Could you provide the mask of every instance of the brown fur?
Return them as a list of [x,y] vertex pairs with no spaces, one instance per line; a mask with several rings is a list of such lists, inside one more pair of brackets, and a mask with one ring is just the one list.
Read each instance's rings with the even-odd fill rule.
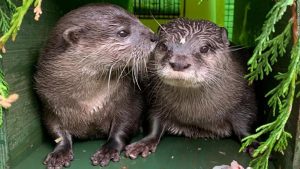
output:
[[244,78],[244,69],[237,59],[230,51],[226,30],[208,21],[195,21],[184,19],[177,19],[163,26],[160,31],[160,39],[152,57],[149,63],[149,86],[147,87],[149,108],[148,117],[150,130],[148,135],[140,141],[132,144],[126,147],[127,150],[126,155],[135,159],[139,153],[146,157],[151,151],[155,151],[156,146],[159,142],[161,136],[166,132],[172,134],[195,138],[217,138],[230,136],[233,132],[240,139],[249,134],[252,125],[255,119],[257,110],[255,100],[255,96],[252,89]]
[[[49,154],[45,161],[48,168],[60,168],[64,166],[68,166],[73,157],[72,148],[72,137],[83,139],[90,138],[108,138],[107,143],[99,150],[95,154],[92,158],[93,164],[104,166],[108,164],[110,160],[119,161],[119,153],[138,129],[139,119],[142,109],[143,104],[140,93],[134,82],[137,76],[155,45],[152,32],[141,24],[138,19],[119,7],[114,5],[104,5],[94,4],[79,8],[70,12],[60,19],[50,36],[45,47],[40,56],[35,77],[37,92],[42,100],[44,109],[43,118],[46,128],[54,139],[61,137],[64,140],[57,145],[53,152]],[[123,30],[130,34],[123,38],[119,33]]]

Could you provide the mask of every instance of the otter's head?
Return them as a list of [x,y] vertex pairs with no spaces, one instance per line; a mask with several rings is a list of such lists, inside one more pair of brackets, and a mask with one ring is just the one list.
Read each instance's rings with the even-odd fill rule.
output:
[[162,26],[159,32],[160,39],[154,51],[154,55],[149,64],[153,72],[165,83],[169,85],[181,87],[197,87],[208,84],[216,79],[217,76],[221,76],[222,70],[226,69],[228,57],[228,50],[229,42],[227,38],[227,31],[208,21],[202,20],[197,21],[184,19],[176,19]]
[[[57,48],[57,53],[63,53],[63,55],[74,66],[76,66],[87,74],[95,74],[100,72],[105,75],[105,72],[110,72],[113,76],[114,72],[120,72],[126,68],[131,67],[139,68],[141,64],[144,65],[150,53],[154,48],[156,44],[156,40],[152,31],[144,26],[138,19],[120,7],[113,5],[100,5],[94,4],[79,8],[70,12],[61,19],[53,32],[47,47],[50,48]],[[51,52],[55,50],[47,50]]]

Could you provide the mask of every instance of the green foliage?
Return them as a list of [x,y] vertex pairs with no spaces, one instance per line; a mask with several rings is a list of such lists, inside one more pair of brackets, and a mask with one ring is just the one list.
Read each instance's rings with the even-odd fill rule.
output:
[[10,19],[4,11],[0,8],[0,21],[1,19],[0,25],[0,29],[2,32],[3,33],[8,31],[10,27],[9,25],[9,21]]
[[[0,29],[1,33],[7,32],[9,29],[9,18],[5,12],[0,8]],[[0,60],[2,57],[1,52],[0,54]]]
[[[285,131],[285,127],[291,113],[295,95],[297,80],[297,75],[300,74],[300,43],[298,39],[298,43],[294,45],[291,52],[291,57],[287,72],[281,73],[279,72],[274,78],[280,83],[265,95],[269,97],[268,104],[272,111],[273,115],[278,114],[275,121],[269,123],[257,128],[256,133],[245,138],[243,140],[242,150],[256,141],[264,135],[269,135],[265,141],[261,142],[259,147],[253,153],[254,158],[249,165],[255,169],[268,169],[269,159],[272,152],[275,151],[283,153],[288,144],[288,139],[292,138],[291,134]],[[281,19],[287,8],[289,6],[293,4],[293,0],[278,0],[267,16],[267,19],[263,26],[261,35],[257,38],[258,44],[255,49],[253,55],[248,62],[250,73],[246,76],[251,84],[255,80],[262,79],[272,71],[272,67],[277,61],[278,57],[282,57],[286,53],[286,49],[291,39],[293,19],[289,22],[283,32],[272,38],[271,36],[274,31],[275,33],[275,24]]]
[[[4,75],[1,69],[0,72],[0,95],[6,97],[7,97],[8,93],[8,86],[6,82],[4,80]],[[0,127],[1,127],[3,123],[3,118],[2,120],[3,114],[3,109],[1,106],[0,111]]]
[[[5,3],[7,7],[5,9],[0,7],[0,35],[2,35],[0,38],[0,51],[1,49],[4,54],[5,50],[4,45],[8,40],[11,37],[13,41],[14,41],[16,37],[22,23],[23,19],[29,8],[34,2],[34,7],[39,7],[40,10],[40,8],[42,0],[22,0],[22,5],[18,7],[16,7],[14,3],[10,0],[5,0]],[[5,81],[3,72],[0,68],[0,95],[4,98],[6,98],[8,94],[8,86],[6,82]],[[4,108],[0,107],[0,127],[2,126],[3,120],[3,109]],[[38,16],[38,18],[41,13],[41,11],[37,10],[38,11],[34,11]],[[0,54],[0,60],[2,57],[1,52]]]
[[[10,18],[13,12],[15,11],[16,7],[10,0],[6,0],[5,3],[7,7],[8,8],[4,8],[6,9],[0,7],[0,33],[1,35],[7,32],[9,32],[8,31],[10,27]],[[4,97],[7,97],[8,93],[8,86],[4,79],[4,75],[2,70],[0,68],[0,95]],[[0,107],[0,127],[2,126],[3,122],[3,109],[4,108]],[[2,57],[1,52],[0,54],[0,60]]]
[[16,8],[16,10],[12,17],[10,24],[10,29],[6,32],[5,33],[0,39],[0,48],[2,48],[9,38],[12,37],[13,42],[14,41],[17,35],[17,33],[19,30],[24,17],[29,8],[33,3],[34,0],[23,0],[22,6]]
[[16,5],[10,0],[5,0],[7,7],[10,12],[11,13],[15,11],[16,7]]
[[290,25],[286,27],[285,31],[284,31],[273,39],[270,39],[271,33],[275,31],[275,24],[281,19],[287,8],[289,6],[293,4],[293,0],[281,0],[277,1],[273,8],[269,12],[267,15],[267,20],[263,26],[261,35],[255,40],[258,42],[253,55],[248,62],[249,66],[250,73],[247,77],[251,84],[255,80],[261,79],[262,81],[264,74],[267,75],[272,71],[272,66],[277,60],[277,56],[281,56],[285,53],[285,49],[289,41],[290,35]]
[[[277,62],[277,58],[283,56],[286,51],[287,50],[285,50],[291,39],[291,33],[292,22],[290,22],[286,27],[283,32],[272,39],[267,41],[263,44],[262,48],[260,49],[255,50],[254,53],[253,57],[249,60],[250,68],[250,73],[246,76],[249,80],[251,84],[254,80],[258,80],[258,77],[261,81],[265,75],[263,74],[268,75],[271,71],[272,73],[272,65],[273,65]],[[259,54],[259,50],[263,51],[264,52]]]
[[[0,35],[3,35],[4,34],[9,30],[10,26],[10,19],[13,12],[15,11],[16,7],[10,0],[6,0],[5,3],[7,7],[7,8],[0,7]],[[1,52],[0,54],[0,60],[2,57]]]
[[248,146],[255,141],[264,134],[270,133],[268,139],[260,144],[260,146],[255,150],[253,156],[256,158],[249,164],[255,169],[268,169],[268,160],[272,151],[283,152],[286,148],[288,144],[288,138],[292,138],[291,134],[285,131],[285,126],[287,122],[291,112],[293,104],[296,85],[297,75],[300,71],[300,43],[298,40],[298,44],[294,46],[292,51],[291,58],[291,62],[288,68],[288,71],[284,73],[279,73],[276,79],[281,81],[277,86],[267,94],[272,96],[269,100],[269,106],[275,109],[277,109],[273,107],[277,107],[279,114],[274,122],[269,123],[262,126],[257,129],[255,134],[249,136],[243,139],[243,144],[241,150],[245,149]]
[[16,8],[15,4],[10,1],[12,0],[5,0],[5,5],[1,6],[0,7],[0,34],[2,35],[4,34],[9,30],[10,26],[10,21],[13,13],[15,12]]

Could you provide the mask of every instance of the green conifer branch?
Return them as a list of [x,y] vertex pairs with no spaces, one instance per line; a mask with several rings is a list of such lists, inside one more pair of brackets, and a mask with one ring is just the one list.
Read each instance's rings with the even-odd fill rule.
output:
[[243,139],[243,144],[240,151],[251,145],[255,141],[263,135],[269,133],[269,136],[266,141],[262,142],[258,148],[254,152],[253,156],[255,159],[251,161],[250,165],[255,169],[268,169],[268,160],[272,151],[283,152],[286,148],[288,144],[288,139],[292,138],[291,134],[285,131],[285,127],[291,113],[293,104],[296,87],[297,76],[300,72],[300,42],[298,41],[297,45],[294,46],[291,53],[291,62],[288,68],[288,72],[278,74],[277,79],[282,81],[272,90],[267,95],[272,95],[268,103],[270,107],[277,107],[279,114],[274,122],[269,123],[262,126],[257,129],[255,134],[249,136]]
[[[5,0],[5,5],[6,3],[7,8],[0,7],[0,35],[3,35],[4,34],[9,30],[10,26],[10,21],[12,13],[14,12],[16,8],[15,4],[14,4],[9,0]],[[0,53],[0,59],[2,58],[1,51]],[[2,52],[4,51],[5,53],[5,47],[4,49],[3,47]]]
[[10,12],[14,12],[16,8],[16,5],[10,0],[5,0],[6,3],[8,8],[10,11]]
[[27,12],[29,8],[32,4],[35,1],[33,0],[23,0],[22,6],[16,8],[16,12],[13,15],[11,20],[11,24],[10,28],[0,39],[0,50],[11,36],[13,41],[14,41],[17,35],[17,33],[19,30],[24,17]]
[[[286,46],[288,44],[290,36],[289,25],[288,25],[283,33],[272,39],[271,38],[271,33],[275,31],[275,24],[281,19],[287,8],[289,6],[293,4],[293,0],[279,0],[269,12],[267,15],[267,19],[263,26],[261,35],[255,40],[258,42],[253,55],[248,62],[250,74],[246,76],[251,84],[254,80],[263,79],[264,75],[268,75],[272,70],[272,65],[277,61],[276,57],[284,55]],[[281,41],[281,43],[277,43],[281,40],[286,38],[286,41]]]
[[[33,3],[37,10],[33,12],[36,14],[36,20],[38,20],[39,16],[41,13],[41,4],[42,0],[23,0],[21,6],[17,7],[15,5],[11,0],[5,0],[5,2],[7,6],[7,11],[3,10],[5,9],[0,8],[0,35],[2,35],[0,38],[0,51],[2,48],[2,52],[5,53],[5,50],[4,45],[8,40],[11,37],[13,41],[14,41],[16,37],[22,23],[23,19],[29,8]],[[4,78],[4,74],[2,69],[0,69],[0,96],[4,97],[5,99],[8,95],[8,85],[5,80]],[[0,127],[2,126],[3,122],[3,109],[0,105]],[[0,59],[2,58],[1,51],[0,52]],[[10,14],[13,13],[12,17]]]
[[[290,42],[291,38],[291,32],[292,22],[291,20],[282,33],[271,39],[265,42],[261,49],[255,49],[258,53],[258,50],[262,50],[264,52],[259,55],[254,51],[254,54],[251,59],[256,59],[255,61],[249,60],[250,68],[250,73],[245,77],[249,79],[249,80],[251,84],[254,80],[263,79],[264,74],[268,75],[272,70],[272,65],[274,65],[277,61],[278,57],[282,57],[286,51],[285,49]],[[253,68],[252,63],[256,65],[256,69],[251,69]]]
[[1,19],[0,25],[0,29],[2,32],[6,32],[8,31],[10,27],[9,22],[10,19],[4,11],[0,8],[0,21]]
[[[300,72],[300,44],[299,39],[296,44],[292,47],[290,64],[289,64],[287,72],[283,73],[278,73],[274,78],[279,81],[278,85],[266,94],[266,97],[269,97],[268,104],[274,116],[276,111],[278,115],[274,121],[257,128],[256,133],[249,136],[243,139],[243,143],[240,151],[251,145],[255,141],[256,141],[264,135],[269,135],[265,141],[261,142],[259,147],[255,150],[253,155],[254,159],[250,162],[250,166],[254,169],[268,169],[269,163],[269,158],[272,152],[274,151],[283,153],[288,144],[288,139],[292,138],[291,134],[285,131],[285,127],[291,113],[295,95],[297,81],[297,77]],[[255,80],[262,79],[272,71],[272,65],[277,62],[277,58],[285,54],[287,46],[291,40],[292,28],[293,19],[289,22],[283,32],[271,39],[271,33],[275,31],[274,29],[275,25],[280,19],[289,5],[292,5],[293,1],[279,0],[268,14],[266,22],[263,26],[261,35],[257,39],[258,43],[251,58],[248,63],[250,72],[247,76],[251,84]]]
[[[8,86],[5,80],[4,79],[4,75],[1,69],[0,74],[0,81],[1,79],[0,84],[0,95],[6,97],[8,96]],[[3,109],[4,108],[0,107],[0,127],[2,126],[3,122]]]
[[[268,169],[269,163],[269,158],[272,152],[275,151],[283,153],[288,144],[288,139],[292,138],[291,134],[285,131],[285,127],[291,113],[296,91],[296,86],[299,86],[300,82],[297,82],[297,76],[300,75],[300,42],[298,38],[297,42],[293,47],[291,53],[291,60],[286,73],[278,73],[275,77],[280,83],[273,89],[266,94],[266,97],[269,97],[268,104],[272,111],[273,115],[278,114],[275,120],[256,129],[256,133],[247,137],[242,140],[243,143],[240,152],[250,145],[255,141],[256,141],[264,135],[268,135],[268,137],[265,141],[261,142],[259,147],[254,151],[253,155],[254,159],[250,162],[250,166],[256,169]],[[289,43],[291,42],[292,26],[293,20],[290,21],[282,32],[273,38],[271,36],[275,29],[275,25],[281,18],[288,6],[293,5],[293,0],[286,1],[284,0],[279,0],[274,6],[267,15],[267,19],[263,26],[261,35],[257,38],[258,44],[255,49],[253,55],[248,62],[250,73],[246,76],[251,84],[255,80],[262,79],[272,71],[272,67],[277,61],[278,57],[283,56]],[[300,97],[300,91],[296,96],[296,97]]]

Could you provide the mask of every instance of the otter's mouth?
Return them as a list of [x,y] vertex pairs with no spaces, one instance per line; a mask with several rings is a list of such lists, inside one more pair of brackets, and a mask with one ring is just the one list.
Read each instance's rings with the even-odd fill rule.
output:
[[196,87],[196,84],[192,83],[189,81],[182,80],[176,79],[165,79],[164,82],[165,83],[171,86],[182,87],[188,88],[192,87]]
[[167,76],[169,77],[163,76],[165,77],[161,77],[162,82],[168,85],[173,86],[187,88],[194,88],[199,86],[197,82],[194,80],[189,78],[183,77],[173,77]]

